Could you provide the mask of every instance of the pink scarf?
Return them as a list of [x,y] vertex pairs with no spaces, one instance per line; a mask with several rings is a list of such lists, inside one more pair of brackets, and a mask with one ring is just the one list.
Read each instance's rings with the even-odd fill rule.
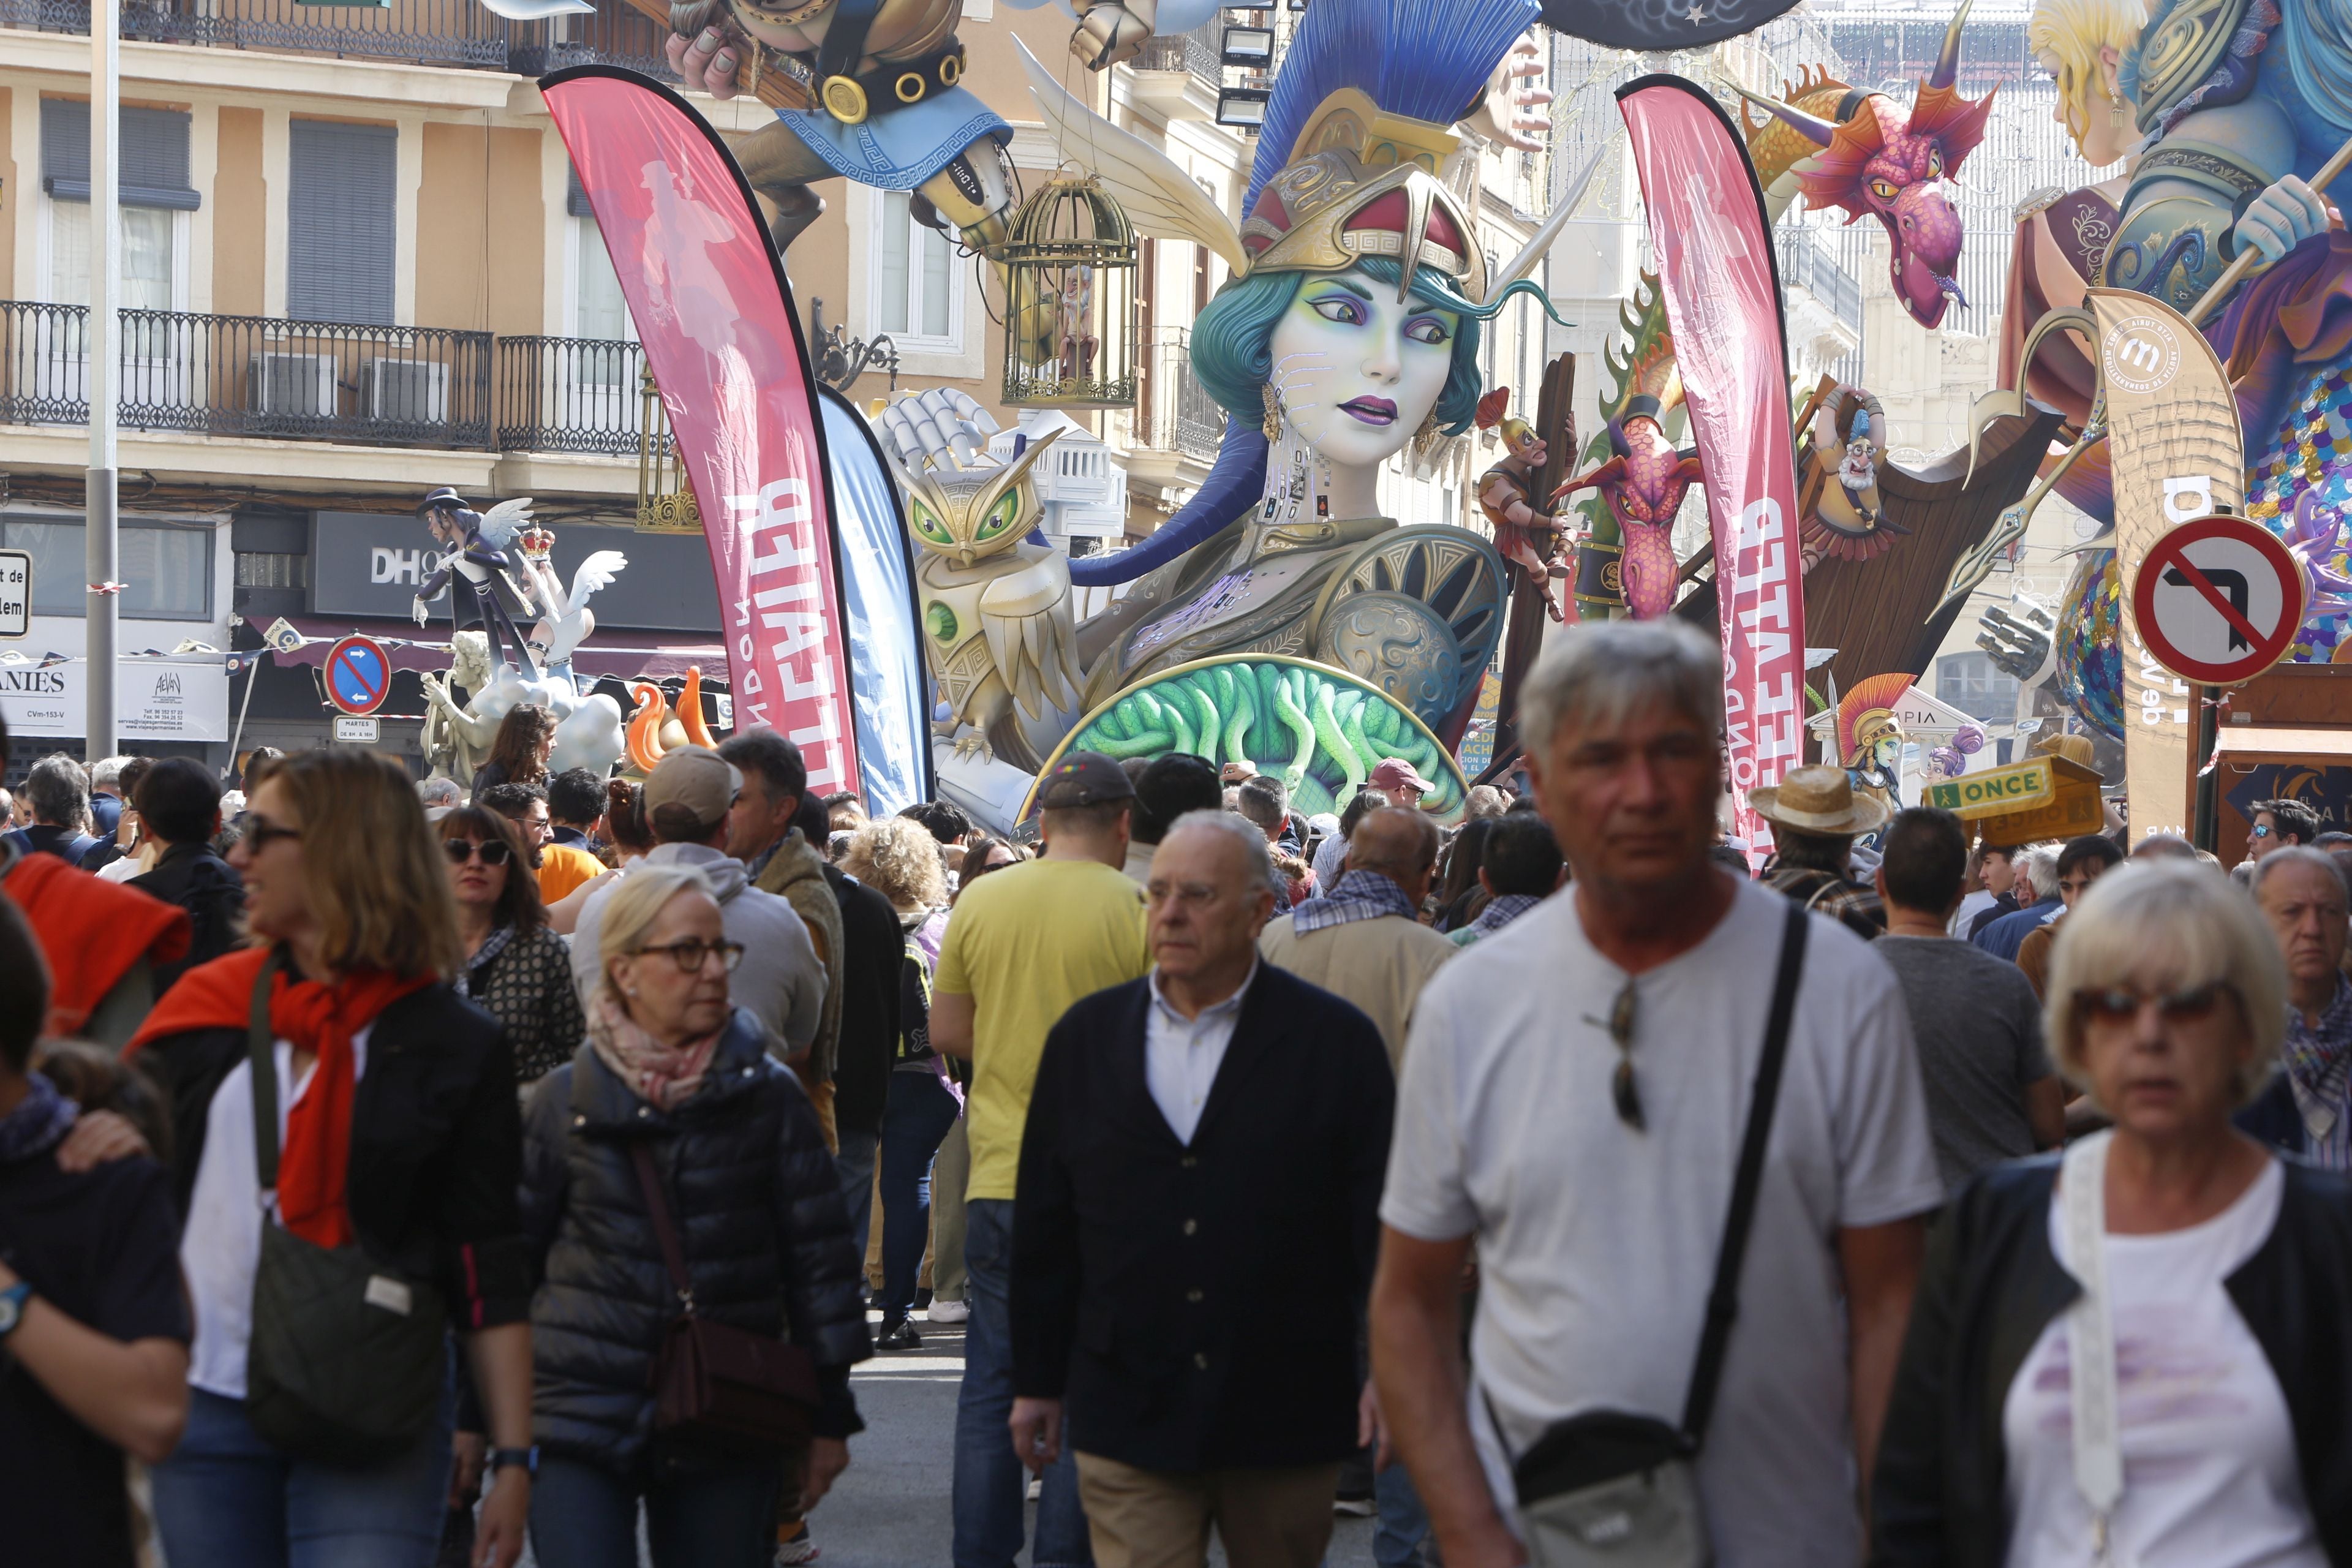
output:
[[674,1046],[663,1046],[633,1022],[609,994],[597,994],[588,1037],[597,1058],[628,1088],[656,1109],[667,1111],[688,1101],[699,1089],[706,1070],[725,1027]]

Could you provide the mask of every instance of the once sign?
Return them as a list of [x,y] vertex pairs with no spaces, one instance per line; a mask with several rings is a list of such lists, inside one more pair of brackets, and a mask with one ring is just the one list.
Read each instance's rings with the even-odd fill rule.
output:
[[373,713],[387,697],[391,672],[389,660],[382,647],[368,637],[353,634],[340,640],[331,650],[323,668],[324,685],[330,700],[345,713],[359,715]]
[[2047,803],[2053,796],[2055,785],[2052,766],[2048,759],[2035,759],[1930,784],[1925,805],[1950,811],[1964,819],[2014,813]]
[[2158,539],[2139,567],[2132,590],[2133,605],[2142,639],[2161,666],[2186,679],[2219,686],[2244,682],[2270,668],[2285,653],[2303,617],[2305,599],[2302,568],[2276,536],[2260,525],[2235,516],[2213,516],[2185,523]]

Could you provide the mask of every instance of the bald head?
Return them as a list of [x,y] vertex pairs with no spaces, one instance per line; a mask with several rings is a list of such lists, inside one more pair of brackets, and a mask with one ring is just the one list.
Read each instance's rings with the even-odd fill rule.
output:
[[1367,813],[1349,840],[1348,869],[1380,873],[1396,882],[1417,905],[1425,897],[1440,843],[1436,826],[1422,812],[1400,807],[1386,807]]

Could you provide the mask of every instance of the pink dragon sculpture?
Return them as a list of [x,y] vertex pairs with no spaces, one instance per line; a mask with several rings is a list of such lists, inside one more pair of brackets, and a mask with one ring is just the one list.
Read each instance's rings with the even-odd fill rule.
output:
[[[1880,221],[1890,240],[1892,284],[1910,317],[1927,329],[1938,326],[1951,301],[1968,307],[1955,277],[1962,242],[1962,222],[1944,187],[1982,140],[1996,92],[1970,101],[1955,89],[1962,28],[1969,6],[1963,5],[1949,26],[1938,59],[1907,109],[1883,94],[1856,92],[1827,79],[1799,82],[1792,104],[1749,93],[1742,95],[1821,150],[1790,166],[1811,208],[1840,207],[1850,224],[1868,215]],[[1750,151],[1760,174],[1780,161],[1764,144],[1769,125],[1750,127]]]
[[1678,569],[1671,543],[1671,527],[1688,487],[1702,478],[1702,465],[1696,452],[1677,449],[1663,431],[1661,400],[1643,394],[1631,400],[1622,417],[1609,422],[1608,432],[1612,456],[1598,467],[1564,483],[1554,493],[1553,501],[1587,488],[1598,489],[1621,530],[1623,545],[1619,572],[1625,602],[1634,619],[1663,617],[1672,607]]

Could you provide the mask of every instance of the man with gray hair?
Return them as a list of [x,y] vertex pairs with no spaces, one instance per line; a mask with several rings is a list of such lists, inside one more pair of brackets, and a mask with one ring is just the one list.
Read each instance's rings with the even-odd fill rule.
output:
[[[1721,656],[1712,641],[1675,620],[1591,624],[1555,637],[1521,691],[1517,721],[1534,794],[1573,868],[1568,889],[1464,952],[1425,992],[1403,1060],[1370,1324],[1381,1414],[1429,1510],[1446,1563],[1523,1562],[1528,1519],[1542,1507],[1559,1531],[1563,1497],[1581,1485],[1641,1477],[1612,1440],[1641,1417],[1696,1440],[1693,1529],[1717,1563],[1855,1568],[1864,1546],[1860,1515],[1924,1247],[1925,1216],[1943,1202],[1906,1008],[1894,974],[1853,931],[1716,864],[1710,854],[1725,790]],[[1737,1186],[1751,1194],[1735,1317],[1727,1319],[1710,1422],[1687,1405]],[[1475,1244],[1480,1279],[1468,1373],[1459,1347],[1460,1279]]]
[[2331,855],[2316,848],[2289,846],[2273,849],[2253,865],[2253,894],[2281,948],[2289,984],[2288,1029],[2283,1050],[2284,1067],[2260,1099],[2239,1116],[2239,1125],[2252,1135],[2331,1170],[2352,1169],[2352,983],[2341,971],[2348,937],[2347,880]]
[[415,787],[428,823],[438,821],[459,804],[463,797],[461,789],[455,781],[446,777],[436,776],[420,781]]
[[2019,850],[2013,862],[2016,868],[2015,890],[2020,909],[1986,924],[1971,939],[1977,946],[2006,961],[2014,962],[2027,934],[2058,917],[2063,910],[2057,866],[2063,847],[2054,842],[2041,842]]
[[134,760],[131,756],[117,754],[103,758],[89,765],[89,805],[95,836],[101,840],[110,837],[117,828],[126,802],[124,771]]
[[31,809],[32,824],[5,836],[21,853],[50,853],[75,866],[98,841],[86,829],[90,819],[87,776],[80,763],[66,753],[57,752],[33,763],[21,792]]
[[1418,998],[1433,974],[1460,950],[1440,934],[1419,923],[1418,913],[1430,890],[1439,846],[1438,831],[1424,813],[1400,807],[1383,807],[1365,814],[1348,843],[1348,868],[1336,885],[1267,924],[1257,946],[1264,959],[1349,1001],[1371,1018],[1380,1029],[1392,1065],[1401,1058]]
[[[1076,1001],[1045,1037],[1021,1143],[1011,1271],[1014,1452],[1042,1473],[1073,1445],[1094,1560],[1107,1568],[1198,1561],[1213,1523],[1235,1564],[1317,1568],[1332,1534],[1332,1492],[1341,1459],[1377,1434],[1377,1412],[1360,1375],[1356,1332],[1371,1278],[1394,1092],[1377,1029],[1357,1007],[1261,960],[1255,941],[1272,912],[1274,867],[1261,829],[1218,810],[1179,817],[1156,851],[1147,889],[1150,973]],[[1087,1326],[1117,1323],[1117,1343]]]

